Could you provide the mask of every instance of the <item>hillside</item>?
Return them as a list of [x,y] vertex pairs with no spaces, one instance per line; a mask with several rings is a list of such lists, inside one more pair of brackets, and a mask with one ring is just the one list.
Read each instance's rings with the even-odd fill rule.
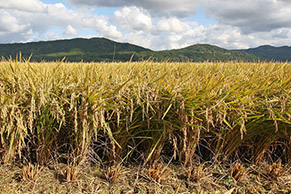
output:
[[94,38],[88,39],[78,38],[76,39],[66,40],[46,41],[26,43],[4,44],[0,44],[0,55],[8,59],[11,55],[13,59],[21,50],[23,58],[27,58],[32,54],[31,61],[54,61],[59,60],[66,56],[66,61],[77,62],[81,61],[90,62],[96,62],[105,61],[109,62],[114,61],[127,61],[132,58],[133,61],[144,60],[152,57],[153,60],[158,61],[170,60],[171,61],[191,61],[195,62],[208,61],[228,61],[232,60],[249,61],[255,61],[259,59],[255,56],[244,52],[227,50],[216,46],[204,44],[199,44],[180,49],[167,50],[161,51],[155,51],[135,45],[127,43],[121,43],[102,38]]
[[170,59],[174,61],[191,61],[195,62],[206,61],[229,61],[233,60],[248,61],[255,61],[259,59],[254,55],[238,51],[233,51],[221,48],[213,45],[205,44],[197,44],[184,48],[164,51],[160,51],[155,54],[159,60]]
[[[0,56],[8,57],[10,56],[14,57],[20,50],[23,57],[28,58],[32,52],[32,61],[39,61],[43,60],[48,61],[54,61],[66,57],[68,61],[80,61],[82,60],[90,62],[91,61],[112,61],[114,57],[117,61],[124,61],[129,60],[133,53],[140,52],[150,52],[150,50],[134,45],[126,43],[122,43],[114,42],[110,40],[103,38],[96,38],[88,39],[79,38],[75,39],[67,40],[45,41],[28,43],[4,44],[0,44]],[[115,51],[115,57],[114,54],[114,49]]]
[[291,61],[291,47],[286,46],[278,47],[277,47],[266,45],[255,48],[252,48],[244,50],[240,50],[238,51],[243,51],[247,53],[255,55],[261,58],[268,59],[266,60],[284,61]]

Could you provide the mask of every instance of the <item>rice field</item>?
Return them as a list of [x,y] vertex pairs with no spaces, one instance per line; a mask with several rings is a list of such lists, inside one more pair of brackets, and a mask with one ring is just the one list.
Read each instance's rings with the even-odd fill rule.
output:
[[[283,183],[287,193],[291,190],[291,186],[277,177],[283,176],[281,164],[287,165],[285,169],[287,181],[288,177],[291,151],[291,63],[245,63],[241,62],[213,63],[173,63],[169,62],[157,63],[149,61],[134,63],[68,63],[64,62],[44,63],[31,63],[27,61],[3,61],[0,64],[0,158],[2,166],[20,164],[22,169],[21,181],[34,180],[41,175],[40,170],[51,165],[67,164],[65,170],[61,172],[63,179],[69,182],[75,181],[78,173],[88,162],[101,165],[103,169],[102,178],[112,184],[117,183],[126,166],[131,165],[143,165],[139,170],[143,171],[148,180],[161,185],[170,176],[178,172],[168,173],[170,165],[182,165],[184,169],[181,176],[188,181],[184,189],[186,193],[189,182],[199,183],[197,188],[201,189],[200,181],[204,182],[204,192],[211,188],[221,189],[218,185],[223,185],[224,193],[251,171],[258,177],[263,174],[271,180]],[[177,193],[183,182],[172,182],[175,186],[168,192]],[[217,180],[216,186],[213,178],[218,173],[227,173]],[[251,166],[245,169],[246,165],[255,165],[265,171],[256,170]],[[25,192],[17,189],[8,192]],[[7,175],[8,169],[0,171]],[[267,181],[265,189],[271,185]],[[236,192],[243,193],[239,188]],[[139,180],[138,176],[132,180]],[[135,168],[129,168],[130,172]],[[283,188],[282,185],[275,188]]]
[[146,164],[162,159],[166,161],[178,161],[187,166],[203,161],[233,161],[237,160],[258,163],[262,160],[290,162],[291,143],[291,63],[242,63],[238,62],[216,63],[154,63],[149,61],[137,63],[35,63],[12,61],[1,61],[0,67],[0,158],[3,164],[16,161],[37,163],[43,166],[52,160],[65,162],[76,165],[88,158],[111,164],[120,164],[128,161]]

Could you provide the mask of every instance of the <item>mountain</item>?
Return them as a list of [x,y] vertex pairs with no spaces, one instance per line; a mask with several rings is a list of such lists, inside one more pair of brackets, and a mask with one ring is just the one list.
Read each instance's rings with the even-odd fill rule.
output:
[[21,53],[24,58],[28,58],[32,53],[32,61],[39,61],[43,60],[48,61],[53,61],[61,59],[64,57],[66,57],[68,61],[80,61],[82,60],[90,62],[91,61],[112,61],[114,57],[117,60],[124,61],[129,59],[133,53],[140,52],[151,52],[151,50],[147,49],[134,45],[126,43],[122,43],[114,42],[110,40],[103,38],[94,38],[88,39],[79,38],[75,39],[67,40],[45,41],[27,43],[5,44],[0,44],[0,56],[8,57],[11,56],[16,56],[21,50]]
[[276,47],[268,45],[263,45],[265,46],[260,46],[256,48],[252,48],[243,50],[239,50],[237,51],[241,51],[258,56],[258,57],[263,58],[268,60],[281,61],[291,61],[291,47],[285,46],[280,47]]
[[121,43],[102,38],[93,38],[89,39],[79,38],[75,38],[77,39],[49,41],[45,41],[26,43],[0,44],[0,55],[8,59],[11,55],[13,59],[20,51],[24,59],[27,58],[32,54],[31,61],[54,61],[59,60],[66,56],[66,61],[77,62],[81,61],[90,62],[96,62],[105,61],[109,62],[114,61],[129,61],[130,59],[134,61],[145,60],[151,57],[155,61],[163,61],[167,60],[174,61],[191,61],[195,62],[208,61],[227,61],[231,60],[248,61],[257,61],[258,57],[245,52],[227,50],[216,46],[205,44],[199,44],[180,49],[167,50],[161,51],[155,51],[135,45],[127,43]]
[[195,62],[208,61],[228,61],[232,60],[245,61],[257,61],[258,59],[257,57],[251,54],[246,53],[238,51],[233,51],[221,48],[213,45],[205,44],[197,44],[184,48],[180,49],[176,49],[156,52],[154,56],[159,60],[164,60],[168,58],[174,61],[191,61]]

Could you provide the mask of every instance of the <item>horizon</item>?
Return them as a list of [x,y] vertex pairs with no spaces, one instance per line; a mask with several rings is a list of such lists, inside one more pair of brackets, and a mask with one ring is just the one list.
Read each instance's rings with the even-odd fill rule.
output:
[[181,2],[160,0],[144,0],[140,1],[126,0],[119,1],[113,0],[108,1],[94,0],[87,1],[79,0],[29,0],[25,1],[17,0],[0,0],[0,44],[61,40],[80,38],[88,38],[103,37],[113,41],[133,44],[156,51],[178,49],[197,44],[208,44],[227,49],[246,49],[266,45],[278,47],[291,45],[291,20],[289,16],[291,11],[291,2],[268,0],[261,0],[238,2],[234,0],[219,1],[215,0],[196,1],[188,0],[182,0]]
[[[73,37],[71,38],[67,38],[51,40],[43,40],[27,42],[20,42],[4,43],[0,43],[0,45],[9,44],[22,44],[33,43],[46,42],[61,41],[65,41],[79,39],[84,39],[88,40],[93,39],[106,39],[110,41],[116,42],[117,43],[126,44],[130,44],[147,49],[149,49],[153,51],[162,51],[173,50],[176,48],[172,49],[168,49],[156,50],[141,46],[141,45],[130,43],[128,42],[116,41],[109,38],[103,37]],[[261,47],[268,46],[276,48],[287,47],[291,47],[291,46],[285,45],[280,46],[268,45],[260,45],[256,47],[243,48],[231,49],[224,48],[217,45],[205,43],[197,43],[183,47],[177,49],[181,49],[186,48],[188,47],[198,45],[205,45],[216,46],[223,49],[230,50],[246,50]]]

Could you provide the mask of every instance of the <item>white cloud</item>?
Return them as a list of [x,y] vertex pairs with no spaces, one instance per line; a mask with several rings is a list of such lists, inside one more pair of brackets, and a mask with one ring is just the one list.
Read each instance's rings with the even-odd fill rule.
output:
[[180,48],[188,46],[195,44],[211,44],[219,46],[224,48],[231,49],[245,49],[251,47],[256,47],[262,45],[269,44],[277,46],[286,45],[291,45],[291,30],[287,29],[283,30],[274,30],[270,32],[258,32],[250,34],[242,33],[239,27],[234,27],[229,25],[219,24],[204,25],[192,24],[185,21],[180,21],[183,27],[183,31],[181,32],[177,31],[177,32],[171,30],[171,28],[163,28],[168,30],[159,31],[160,27],[159,25],[153,26],[152,30],[148,32],[131,32],[125,35],[119,40],[126,41],[156,50],[173,49]]
[[[191,0],[139,0],[109,0],[105,1],[97,0],[66,0],[72,3],[73,7],[68,7],[63,3],[47,4],[39,0],[0,0],[0,42],[20,42],[58,39],[78,36],[80,32],[90,30],[91,34],[85,34],[86,37],[98,37],[102,36],[118,41],[134,43],[154,50],[179,48],[198,43],[205,43],[214,44],[226,48],[245,48],[258,46],[264,44],[269,44],[277,46],[284,45],[291,45],[291,2],[284,0],[247,0],[243,1],[231,0],[220,1],[218,0],[199,0],[195,1]],[[184,17],[195,13],[198,6],[202,6],[207,16],[215,19],[219,24],[204,25],[194,21],[190,21],[191,17]],[[116,9],[112,17],[105,15],[97,15],[93,7],[115,7]],[[91,5],[89,6],[78,6],[81,5]]]
[[30,29],[26,32],[24,33],[28,36],[30,36],[34,34],[34,33],[32,29]]
[[11,32],[19,32],[23,30],[27,25],[20,24],[16,18],[8,12],[4,10],[0,12],[0,32],[8,33]]
[[62,34],[70,36],[76,36],[77,34],[77,32],[75,28],[74,28],[70,25],[68,25],[65,32]]
[[170,32],[181,33],[186,31],[184,30],[190,30],[188,29],[192,28],[198,24],[196,22],[192,22],[186,21],[188,22],[183,22],[179,19],[175,17],[166,18],[162,17],[157,23],[157,30],[160,32]]
[[[97,32],[91,36],[102,36],[115,39],[121,36],[121,34],[116,27],[108,22],[109,18],[104,16],[95,15],[90,9],[82,8],[84,9],[69,9],[63,3],[50,4],[46,4],[37,0],[29,0],[27,5],[22,5],[24,1],[17,0],[7,1],[0,0],[4,2],[0,7],[0,42],[17,42],[19,41],[24,42],[26,41],[48,39],[67,37],[72,37],[77,36],[77,30],[93,29]],[[64,31],[60,35],[56,32],[52,32],[53,29],[58,29]],[[41,8],[33,11],[34,8]],[[33,33],[26,33],[29,31]]]
[[125,7],[120,10],[115,11],[114,13],[114,17],[112,20],[112,21],[117,23],[120,27],[120,28],[128,30],[142,30],[146,31],[151,29],[152,27],[152,20],[150,15],[145,11],[136,7],[132,6],[133,7]]
[[114,7],[135,6],[147,10],[154,16],[164,16],[164,15],[180,17],[184,17],[190,14],[194,14],[196,10],[196,9],[199,5],[199,0],[195,1],[191,0],[140,0],[105,0],[107,1],[101,0],[66,0],[72,4],[79,5],[84,5],[100,7]]
[[37,0],[0,0],[0,8],[11,9],[21,11],[37,12],[41,12],[44,11],[45,8],[43,3],[41,1]]
[[229,25],[234,26],[240,27],[244,33],[250,33],[260,31],[265,32],[285,27],[291,28],[291,19],[290,15],[291,11],[291,1],[281,0],[243,0],[245,1],[229,0],[220,1],[214,0],[204,0],[202,4],[205,11],[207,15],[216,19],[221,23]]
[[51,31],[47,32],[42,36],[44,36],[46,40],[53,40],[60,39],[63,37],[58,34],[54,32],[49,32]]
[[198,7],[202,7],[209,17],[211,17],[223,24],[239,27],[244,33],[251,33],[259,31],[263,32],[286,27],[291,28],[291,19],[290,15],[291,11],[291,1],[283,0],[246,0],[242,1],[232,0],[178,0],[124,0],[67,0],[69,2],[74,5],[85,5],[99,7],[115,7],[134,6],[148,11],[152,17],[175,17],[179,18],[195,14]]
[[122,33],[117,30],[116,26],[109,24],[108,23],[106,20],[100,19],[96,21],[96,25],[95,27],[99,33],[101,35],[99,36],[109,37],[107,38],[117,39],[121,37],[122,37]]

